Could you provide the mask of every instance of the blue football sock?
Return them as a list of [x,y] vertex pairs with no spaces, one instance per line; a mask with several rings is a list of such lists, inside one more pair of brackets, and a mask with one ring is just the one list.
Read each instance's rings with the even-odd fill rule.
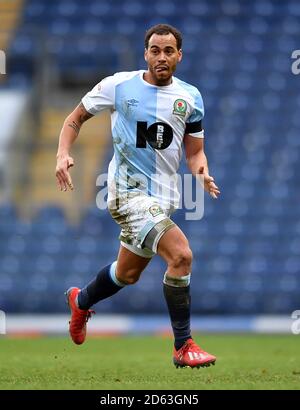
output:
[[92,281],[79,292],[78,297],[78,307],[81,309],[86,310],[99,301],[109,297],[116,293],[123,288],[126,284],[122,283],[117,279],[116,274],[116,267],[117,263],[116,261],[111,264],[104,267]]
[[164,283],[164,294],[167,304],[170,317],[175,340],[174,345],[176,350],[182,347],[186,340],[191,339],[190,320],[190,303],[191,299],[190,294],[190,286],[178,287],[168,285]]

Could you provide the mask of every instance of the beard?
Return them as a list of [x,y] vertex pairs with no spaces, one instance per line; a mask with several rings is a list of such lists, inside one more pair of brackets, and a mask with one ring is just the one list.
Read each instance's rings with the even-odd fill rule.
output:
[[171,80],[173,73],[175,70],[170,69],[159,71],[153,67],[149,69],[151,73],[153,78],[154,78],[157,85],[167,85],[171,83]]

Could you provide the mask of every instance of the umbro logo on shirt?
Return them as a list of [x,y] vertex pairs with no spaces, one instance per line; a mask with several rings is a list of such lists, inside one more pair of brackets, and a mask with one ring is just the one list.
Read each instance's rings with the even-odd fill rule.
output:
[[135,99],[129,99],[131,100],[127,100],[127,105],[130,106],[134,106],[136,107],[138,105],[139,101]]

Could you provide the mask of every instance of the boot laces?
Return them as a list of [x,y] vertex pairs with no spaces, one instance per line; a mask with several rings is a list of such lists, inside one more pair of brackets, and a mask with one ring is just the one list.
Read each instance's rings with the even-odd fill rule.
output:
[[183,352],[185,352],[190,349],[191,349],[196,352],[204,352],[204,350],[199,347],[193,340],[189,340],[184,344],[183,348]]
[[85,322],[87,323],[88,321],[92,316],[92,315],[96,313],[94,310],[89,309],[87,315],[86,313],[86,318]]
[[75,318],[74,319],[73,323],[75,327],[80,327],[82,326],[82,322],[84,319],[84,323],[87,323],[88,321],[92,316],[92,314],[95,314],[95,311],[88,309],[90,310],[85,311],[83,310],[81,311],[77,311],[77,314]]

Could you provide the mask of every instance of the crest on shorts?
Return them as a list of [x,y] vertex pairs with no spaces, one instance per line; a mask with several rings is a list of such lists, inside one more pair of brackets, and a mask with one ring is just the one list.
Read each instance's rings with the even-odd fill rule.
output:
[[187,104],[185,100],[181,99],[176,99],[178,100],[175,100],[173,108],[173,114],[183,116],[185,116],[187,109]]
[[153,217],[154,217],[160,214],[163,214],[163,212],[162,208],[158,205],[152,205],[149,209],[149,211]]

